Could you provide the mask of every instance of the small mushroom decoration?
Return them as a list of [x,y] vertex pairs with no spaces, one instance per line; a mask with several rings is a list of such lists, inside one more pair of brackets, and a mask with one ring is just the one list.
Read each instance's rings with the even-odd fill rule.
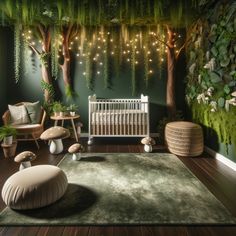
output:
[[236,92],[235,90],[232,94],[231,92],[231,95],[233,98],[229,100],[229,103],[234,106],[236,106]]
[[152,152],[152,145],[156,145],[154,144],[156,143],[154,139],[150,137],[146,137],[142,139],[141,142],[143,145],[144,143],[144,151],[147,152]]
[[32,152],[28,151],[24,151],[17,155],[14,159],[15,162],[20,163],[19,171],[20,169],[20,171],[26,168],[31,167],[31,161],[35,160],[36,159],[36,155]]
[[81,153],[83,150],[83,146],[81,144],[77,143],[76,143],[72,145],[71,145],[68,150],[68,152],[72,154],[72,160],[76,161],[81,159]]
[[62,152],[63,150],[63,146],[62,139],[66,138],[70,136],[70,134],[69,130],[59,126],[55,126],[46,130],[41,134],[40,138],[43,140],[45,140],[50,141],[50,145],[49,149],[50,153],[54,154],[58,154]]

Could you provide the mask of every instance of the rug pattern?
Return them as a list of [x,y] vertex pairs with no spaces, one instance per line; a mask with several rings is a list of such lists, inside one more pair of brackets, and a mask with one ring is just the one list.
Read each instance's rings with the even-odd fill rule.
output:
[[59,166],[67,175],[69,183],[68,189],[64,197],[51,206],[46,207],[39,209],[23,211],[14,211],[7,207],[0,213],[0,224],[9,225],[40,225],[44,224],[51,225],[66,225],[77,224],[75,225],[98,224],[235,224],[236,220],[228,211],[188,169],[184,165],[175,155],[164,153],[141,153],[137,154],[131,153],[85,153],[80,161],[73,161],[71,155],[67,154],[60,163]]

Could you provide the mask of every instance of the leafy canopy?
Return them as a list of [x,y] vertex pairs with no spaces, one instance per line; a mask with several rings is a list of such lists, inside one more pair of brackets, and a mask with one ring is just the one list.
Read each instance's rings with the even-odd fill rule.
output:
[[73,23],[86,26],[127,24],[128,25],[145,25],[168,24],[177,27],[187,26],[199,13],[202,7],[208,3],[214,1],[198,0],[118,0],[52,0],[48,1],[44,0],[1,0],[0,7],[1,20],[2,24],[10,24],[19,23],[23,25],[34,25],[40,23],[46,25],[65,25],[69,23]]

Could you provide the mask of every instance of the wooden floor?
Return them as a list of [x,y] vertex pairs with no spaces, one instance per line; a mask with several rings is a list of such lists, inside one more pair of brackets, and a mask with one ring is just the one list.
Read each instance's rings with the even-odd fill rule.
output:
[[[147,226],[143,225],[133,226],[127,226],[69,226],[52,227],[46,226],[24,227],[0,227],[0,235],[9,236],[17,235],[28,236],[42,235],[45,236],[68,236],[72,235],[87,236],[99,235],[104,236],[114,236],[118,235],[123,236],[131,235],[138,236],[160,236],[164,235],[185,236],[216,236],[230,236],[236,235],[236,226],[209,226],[205,225],[191,226],[182,225],[170,226]],[[213,158],[209,157],[206,153],[202,156],[197,158],[179,158],[208,188],[225,206],[236,218],[236,173]],[[80,141],[86,146],[86,152],[135,152],[133,153],[143,152],[143,146],[138,144],[137,140],[105,139],[96,140],[94,145],[87,147],[85,138]],[[31,150],[37,154],[38,158],[34,161],[33,165],[50,163],[56,166],[64,155],[64,153],[56,156],[49,154],[47,145],[43,143],[40,143],[41,149],[37,150],[33,142],[29,143],[20,143],[17,148],[17,152],[25,150]],[[5,159],[1,150],[0,155],[0,190],[8,177],[18,170],[18,164],[14,163],[13,159]],[[155,146],[153,152],[164,152],[163,147]],[[0,198],[0,210],[4,209],[5,205]],[[74,141],[71,140],[64,144],[66,148]]]

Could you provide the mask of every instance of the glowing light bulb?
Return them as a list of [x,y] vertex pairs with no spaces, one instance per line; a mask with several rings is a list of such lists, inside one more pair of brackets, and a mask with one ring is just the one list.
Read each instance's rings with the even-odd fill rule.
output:
[[135,61],[135,64],[138,64],[138,61]]
[[135,42],[139,41],[137,40],[139,39],[135,38]]
[[83,75],[86,75],[86,72],[83,72]]
[[159,47],[158,49],[157,47],[156,51],[160,51]]
[[76,35],[75,39],[78,40],[78,37]]
[[149,62],[152,62],[152,59],[149,59]]
[[108,35],[110,35],[110,32],[107,32]]
[[113,42],[113,39],[110,39],[110,42]]
[[100,74],[100,71],[97,71],[97,74]]
[[92,46],[92,43],[90,41],[89,46]]
[[86,56],[87,55],[83,53],[82,56]]
[[103,38],[103,42],[106,42],[105,38],[104,40]]
[[78,58],[80,54],[78,53],[76,55]]
[[73,41],[69,44],[73,45],[75,43]]
[[28,33],[31,33],[33,31],[29,30]]
[[152,74],[154,72],[151,70],[149,70],[149,73]]
[[33,40],[32,45],[35,45],[35,42]]
[[174,51],[177,53],[180,51],[178,50]]
[[80,60],[79,64],[83,64],[82,60],[81,62]]
[[22,37],[23,36],[26,34],[22,33]]
[[70,59],[68,58],[66,58],[66,61],[70,61]]
[[127,62],[130,62],[130,59],[128,57]]
[[103,53],[106,53],[106,50],[103,50]]
[[98,40],[99,41],[102,39],[99,37]]
[[103,63],[101,62],[98,64],[103,65]]
[[144,50],[146,47],[147,46],[143,46]]
[[126,44],[127,47],[131,46],[129,45],[131,44]]
[[123,54],[126,54],[126,51],[123,51]]
[[93,60],[96,61],[96,58],[94,56]]
[[151,54],[150,50],[149,52],[148,50],[147,54]]
[[181,35],[178,35],[178,38],[181,38]]
[[138,46],[134,46],[135,50],[137,47]]
[[162,63],[164,60],[164,58],[161,58]]
[[99,46],[96,48],[100,49],[102,47]]
[[114,52],[112,50],[111,55],[114,55]]

